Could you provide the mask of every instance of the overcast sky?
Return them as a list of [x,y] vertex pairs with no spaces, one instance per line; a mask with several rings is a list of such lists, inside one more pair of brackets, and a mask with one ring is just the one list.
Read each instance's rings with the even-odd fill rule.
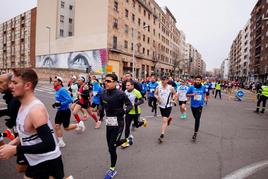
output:
[[[178,22],[177,27],[181,30],[183,30],[186,35],[186,41],[192,44],[194,47],[198,49],[207,65],[207,70],[220,67],[221,63],[228,55],[231,44],[240,29],[242,29],[250,17],[250,13],[257,1],[258,0],[156,0],[160,5],[162,7],[167,6],[175,16]],[[0,23],[5,21],[19,14],[36,6],[36,0],[0,0]]]

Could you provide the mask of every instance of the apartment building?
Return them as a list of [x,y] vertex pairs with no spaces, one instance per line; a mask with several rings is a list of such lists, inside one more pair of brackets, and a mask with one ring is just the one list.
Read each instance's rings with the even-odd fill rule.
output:
[[242,49],[241,53],[242,53],[240,65],[241,67],[240,75],[239,76],[242,82],[250,80],[249,79],[249,75],[250,69],[249,71],[250,57],[250,20],[249,20],[244,27],[242,31],[242,39],[241,46],[242,44]]
[[262,81],[267,80],[268,76],[268,17],[268,1],[266,0],[258,0],[258,1],[252,11],[250,21],[251,21],[250,30],[250,67],[251,77],[255,80],[257,80]]
[[238,80],[240,78],[241,70],[242,52],[242,30],[240,30],[238,34],[232,44],[231,47],[229,55],[230,63],[229,76],[231,80]]
[[36,67],[44,72],[48,69],[53,70],[87,70],[96,73],[114,72],[120,76],[126,72],[132,72],[134,66],[135,78],[142,78],[153,73],[159,75],[166,74],[173,75],[176,70],[174,65],[176,61],[180,61],[183,55],[183,37],[180,30],[176,26],[177,20],[167,7],[162,8],[153,0],[99,0],[85,1],[63,0],[53,0],[49,1],[43,0],[38,0],[36,48]]
[[7,21],[0,24],[0,70],[4,71],[8,71],[15,68],[19,68],[34,67],[35,65],[35,47],[36,25],[36,8],[34,8],[17,16]]
[[223,60],[221,64],[220,72],[221,76],[221,79],[226,80],[228,80],[229,66],[229,59],[227,58]]

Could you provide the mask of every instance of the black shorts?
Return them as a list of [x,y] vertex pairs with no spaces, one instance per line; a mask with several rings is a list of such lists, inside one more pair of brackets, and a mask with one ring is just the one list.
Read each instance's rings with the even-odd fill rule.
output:
[[19,153],[17,155],[17,164],[20,165],[27,165],[28,163],[24,155],[25,154]]
[[179,101],[179,105],[181,106],[182,104],[186,104],[187,101]]
[[80,105],[83,109],[88,109],[90,107],[90,103],[88,102],[82,103],[84,104],[80,103],[79,99],[76,103],[76,104]]
[[163,108],[160,107],[161,116],[164,117],[165,117],[169,118],[171,113],[172,107],[164,108]]
[[28,166],[26,172],[25,171],[25,176],[36,179],[48,179],[50,175],[51,176],[57,179],[63,179],[64,177],[64,171],[63,164],[61,156],[55,159],[46,161],[41,163],[34,166]]
[[96,108],[99,109],[99,104],[93,103],[91,105],[92,108]]
[[64,129],[65,128],[68,128],[70,123],[71,112],[69,108],[65,110],[61,110],[57,111],[55,118],[55,124],[63,124]]

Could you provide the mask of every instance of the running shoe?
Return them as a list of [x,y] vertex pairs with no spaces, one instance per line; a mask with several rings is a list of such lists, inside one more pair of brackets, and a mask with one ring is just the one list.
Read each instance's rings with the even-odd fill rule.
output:
[[121,146],[122,148],[126,148],[130,146],[131,145],[127,142],[123,143]]
[[60,140],[58,143],[58,146],[61,148],[65,147],[66,145],[64,141]]
[[106,173],[105,177],[103,178],[106,179],[111,179],[118,173],[116,172],[118,171],[109,169]]
[[180,117],[180,119],[184,119],[184,114],[181,114]]
[[159,144],[161,144],[162,143],[164,139],[164,135],[162,133],[158,139]]
[[96,122],[95,129],[99,129],[101,126],[101,121],[97,121],[99,122]]
[[146,128],[148,124],[148,123],[147,119],[143,118],[142,119],[143,124],[144,122],[143,126]]
[[184,113],[184,119],[187,119],[187,115],[188,114]]
[[192,137],[193,142],[195,142],[197,137],[197,133],[194,133],[194,135]]
[[168,122],[168,126],[169,126],[172,120],[172,117],[169,117]]
[[129,145],[133,145],[134,141],[134,139],[133,135],[131,135],[127,138],[127,142]]
[[78,124],[78,126],[81,130],[83,133],[85,130],[85,126],[83,121],[80,121]]

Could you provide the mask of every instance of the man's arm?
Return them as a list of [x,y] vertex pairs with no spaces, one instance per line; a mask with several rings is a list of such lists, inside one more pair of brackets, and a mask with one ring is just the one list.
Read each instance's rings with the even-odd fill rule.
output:
[[124,97],[124,103],[126,107],[126,114],[129,113],[129,112],[132,108],[133,106],[131,102],[125,93],[123,93]]

